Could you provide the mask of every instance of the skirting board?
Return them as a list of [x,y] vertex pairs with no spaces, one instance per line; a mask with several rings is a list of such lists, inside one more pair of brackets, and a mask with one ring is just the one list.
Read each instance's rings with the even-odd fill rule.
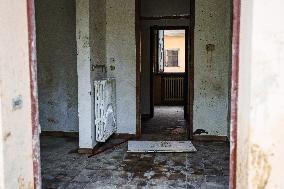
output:
[[79,150],[78,148],[78,153],[81,154],[92,154],[93,153],[93,149],[89,148],[80,148]]
[[117,133],[115,134],[114,134],[113,138],[126,139],[132,139],[136,138],[136,135],[134,134],[121,133]]
[[71,132],[55,131],[42,131],[40,135],[42,136],[46,136],[61,137],[67,137],[78,138],[79,136],[79,132]]
[[[88,154],[88,155],[92,154],[103,145],[106,143],[97,143],[95,147],[93,149],[91,148],[79,148],[78,151],[79,154]],[[113,135],[112,136],[110,139],[112,138],[115,139],[126,139],[128,140],[137,138],[136,137],[136,135],[134,134],[118,133],[117,133]]]
[[227,136],[222,136],[206,135],[194,135],[193,138],[193,140],[198,141],[214,141],[227,142],[229,141]]

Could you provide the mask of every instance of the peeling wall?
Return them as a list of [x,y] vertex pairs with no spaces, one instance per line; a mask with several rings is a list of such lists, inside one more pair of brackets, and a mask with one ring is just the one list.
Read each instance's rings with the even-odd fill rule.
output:
[[42,131],[53,131],[78,132],[78,91],[76,49],[76,13],[75,0],[59,0],[55,1],[51,0],[35,0],[36,6],[37,53],[38,63],[38,77],[39,99],[40,122]]
[[[180,19],[176,20],[170,19],[165,19],[163,20],[142,20],[141,23],[141,71],[142,69],[141,78],[141,113],[148,115],[150,114],[150,60],[151,62],[150,55],[150,27],[155,25],[162,26],[189,26],[189,20],[185,19]],[[176,1],[168,0],[141,0],[141,16],[150,16],[148,17],[157,16],[183,15],[188,15],[190,12],[190,1],[186,0],[174,0]]]
[[[284,131],[283,127],[284,119],[284,103],[283,99],[284,93],[284,77],[283,73],[284,67],[284,25],[280,24],[284,15],[283,9],[284,3],[282,0],[273,0],[269,1],[261,0],[243,3],[241,9],[240,58],[240,68],[239,77],[240,81],[239,88],[238,111],[238,127],[237,172],[237,188],[260,189],[278,189],[283,188],[284,184],[283,175],[284,137]],[[246,151],[241,149],[245,147]]]
[[[136,134],[136,52],[135,29],[135,0],[106,0],[106,45],[107,53],[106,58],[108,67],[108,77],[116,77],[116,84],[117,92],[116,90],[117,104],[117,121],[118,133],[125,133]],[[109,68],[111,65],[115,66],[115,70],[111,71]],[[114,62],[110,60],[114,57]]]
[[0,77],[0,189],[21,188],[29,188],[30,189],[34,188],[33,161],[32,138],[31,95],[30,81],[31,82],[29,66],[29,50],[27,12],[27,1],[17,1],[6,0],[1,1],[0,12]]
[[228,132],[228,96],[230,75],[229,71],[231,63],[231,53],[230,55],[231,47],[231,1],[225,0],[197,0],[195,7],[196,14],[195,27],[195,44],[194,48],[195,53],[194,72],[194,103],[193,122],[194,130],[199,129],[207,130],[209,135],[227,136]]
[[92,148],[96,145],[95,136],[94,113],[93,82],[93,77],[91,71],[91,63],[90,30],[90,0],[76,0],[76,29],[77,51],[77,62],[78,84],[78,103],[79,125],[79,148]]
[[[107,77],[116,77],[117,117],[117,123],[118,133],[126,133],[135,134],[136,130],[136,52],[135,29],[135,0],[98,0],[94,1],[86,0],[77,0],[76,8],[77,20],[76,24],[78,53],[77,59],[78,63],[79,97],[79,102],[80,148],[91,148],[96,144],[95,137],[94,115],[93,82],[96,79],[101,79]],[[103,65],[107,67],[106,69],[98,68],[94,68],[95,65]],[[113,70],[109,67],[114,66]]]
[[[90,16],[90,38],[91,58],[91,64],[94,65],[105,65],[106,67],[106,0],[94,0],[90,1]],[[91,77],[92,75],[92,80],[106,77],[106,70],[105,70],[101,68],[97,68],[93,70],[92,69]]]

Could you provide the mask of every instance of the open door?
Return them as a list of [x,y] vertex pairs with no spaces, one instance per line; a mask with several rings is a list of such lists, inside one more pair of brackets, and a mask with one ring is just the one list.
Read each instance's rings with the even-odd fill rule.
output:
[[158,39],[156,39],[158,42],[158,58],[157,56],[158,60],[158,71],[159,73],[163,73],[164,71],[164,30],[159,30],[157,31],[158,33]]
[[[150,34],[151,38],[150,43],[151,43],[150,48],[150,55],[151,59],[150,70],[150,117],[153,118],[154,116],[154,89],[153,91],[154,83],[154,75],[157,71],[158,70],[163,71],[164,67],[163,64],[164,60],[159,58],[159,54],[162,52],[164,48],[162,44],[163,44],[163,40],[162,42],[159,38],[163,34],[159,32],[158,28],[154,27],[155,28],[151,28],[151,30]],[[160,42],[161,41],[161,45]]]

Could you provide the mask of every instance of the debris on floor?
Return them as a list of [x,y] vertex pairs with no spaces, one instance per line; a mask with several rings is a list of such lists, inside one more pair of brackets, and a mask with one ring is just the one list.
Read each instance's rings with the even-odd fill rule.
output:
[[[41,148],[42,180],[44,189],[56,189],[60,188],[65,189],[78,189],[82,188],[87,189],[111,189],[115,188],[132,189],[143,188],[147,189],[166,188],[209,189],[227,189],[229,181],[229,146],[227,142],[203,142],[191,141],[197,151],[193,153],[127,153],[128,145],[124,143],[104,151],[90,158],[86,155],[70,152],[78,147],[78,139],[74,138],[67,138],[44,136],[41,139]],[[183,121],[183,112],[181,107],[172,107],[168,109],[159,106],[155,113],[156,117],[152,119],[142,123],[142,135],[141,140],[154,140],[159,141],[163,140],[176,141],[182,141],[187,139],[186,130],[186,122]]]

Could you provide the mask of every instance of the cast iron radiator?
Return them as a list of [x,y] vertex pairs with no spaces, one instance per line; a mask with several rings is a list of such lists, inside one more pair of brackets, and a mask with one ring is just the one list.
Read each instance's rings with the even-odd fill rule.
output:
[[115,79],[111,78],[106,79],[98,80],[94,81],[94,90],[95,118],[95,131],[96,141],[101,142],[106,142],[107,139],[113,134],[117,131],[116,112],[116,83]]
[[184,99],[184,76],[182,75],[177,75],[171,74],[173,75],[163,75],[162,78],[162,100],[164,104],[173,104],[179,102],[181,102],[182,103]]

